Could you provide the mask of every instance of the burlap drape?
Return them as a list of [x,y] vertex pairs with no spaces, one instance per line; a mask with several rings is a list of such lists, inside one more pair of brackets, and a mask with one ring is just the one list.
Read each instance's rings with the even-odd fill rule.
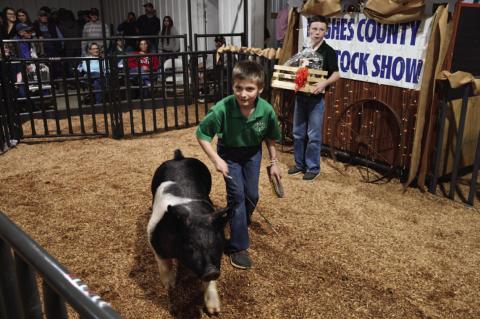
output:
[[[300,16],[295,8],[291,8],[289,12],[288,25],[284,40],[283,45],[279,53],[279,59],[278,64],[282,65],[292,56],[297,53],[298,49],[298,31],[297,29],[299,24]],[[283,115],[281,109],[283,94],[281,89],[272,89],[272,104],[277,115]]]
[[[474,96],[470,97],[468,100],[466,119],[469,119],[465,123],[462,140],[461,161],[462,166],[466,166],[473,165],[475,158],[475,152],[480,132],[480,99],[480,79],[475,79],[472,74],[459,71],[452,74],[448,71],[442,70],[437,76],[437,80],[445,80],[449,82],[450,87],[457,88],[471,84]],[[441,170],[438,174],[443,175],[451,173],[455,156],[455,147],[457,140],[456,130],[459,126],[462,108],[463,98],[449,101],[447,116],[443,133],[443,139],[444,143],[440,151],[440,166]]]
[[340,2],[340,0],[308,0],[303,6],[300,13],[306,16],[316,15],[331,16],[340,13],[342,9]]
[[431,150],[433,141],[432,140],[434,125],[436,118],[436,106],[433,105],[435,88],[435,77],[440,71],[443,65],[447,50],[451,39],[452,25],[448,20],[448,11],[446,7],[442,6],[437,9],[432,26],[432,32],[430,36],[427,52],[425,59],[424,70],[417,110],[417,114],[415,126],[415,134],[414,138],[408,179],[404,185],[405,189],[409,186],[418,175],[418,187],[423,190],[425,185],[425,178],[427,173]]
[[364,12],[365,15],[383,24],[390,24],[401,23],[421,19],[424,13],[425,1],[423,0],[368,0],[365,5]]
[[262,56],[267,58],[270,59],[275,59],[279,58],[281,49],[267,48],[263,49],[259,48],[241,47],[236,46],[232,45],[227,45],[218,49],[217,52],[220,54],[226,52],[231,52],[242,53],[252,55]]
[[442,80],[448,80],[451,87],[453,88],[457,88],[470,83],[472,84],[473,92],[474,95],[480,95],[480,79],[476,79],[472,74],[467,72],[459,71],[452,73],[446,70],[442,70],[437,76],[437,79]]

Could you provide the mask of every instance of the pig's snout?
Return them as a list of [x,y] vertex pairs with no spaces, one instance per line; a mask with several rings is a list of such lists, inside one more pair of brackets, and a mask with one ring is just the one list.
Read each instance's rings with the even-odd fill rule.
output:
[[203,275],[201,279],[204,281],[210,281],[218,279],[219,275],[220,277],[220,272],[216,267],[212,266],[211,266],[207,268]]

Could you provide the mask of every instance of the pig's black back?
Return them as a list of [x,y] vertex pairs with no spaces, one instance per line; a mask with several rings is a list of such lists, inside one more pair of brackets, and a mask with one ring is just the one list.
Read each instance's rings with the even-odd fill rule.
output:
[[152,195],[154,196],[157,189],[160,184],[166,181],[174,181],[178,187],[171,188],[169,192],[177,196],[193,198],[208,199],[211,189],[211,175],[207,167],[201,161],[194,158],[185,158],[179,149],[175,151],[174,159],[164,162],[157,169],[152,180],[151,189]]

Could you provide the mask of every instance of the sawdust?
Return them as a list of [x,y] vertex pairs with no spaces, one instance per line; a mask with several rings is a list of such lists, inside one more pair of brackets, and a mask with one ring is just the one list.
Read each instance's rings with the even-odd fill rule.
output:
[[[234,270],[224,256],[219,286],[222,304],[221,318],[480,318],[480,231],[480,215],[478,211],[448,200],[410,189],[404,194],[398,181],[377,185],[362,183],[356,167],[349,167],[345,172],[342,164],[323,158],[321,176],[311,183],[304,182],[300,176],[286,176],[287,166],[292,163],[292,154],[285,152],[280,154],[285,197],[281,199],[275,197],[263,166],[260,179],[261,194],[258,209],[273,225],[278,234],[274,234],[268,223],[257,212],[250,230],[253,267],[250,271]],[[160,163],[171,158],[176,148],[181,148],[185,155],[203,160],[209,167],[213,176],[212,200],[219,206],[226,205],[224,183],[194,139],[194,127],[154,135],[118,140],[108,138],[86,139],[34,144],[22,143],[0,157],[0,208],[35,240],[126,318],[208,318],[201,310],[202,298],[198,282],[186,270],[179,267],[177,288],[168,292],[161,286],[155,261],[146,241],[146,229],[151,201],[150,183],[153,172]]]

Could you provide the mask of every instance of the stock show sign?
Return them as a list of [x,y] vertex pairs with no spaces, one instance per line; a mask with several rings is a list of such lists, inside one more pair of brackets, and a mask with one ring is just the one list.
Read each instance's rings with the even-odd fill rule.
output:
[[325,38],[328,44],[337,51],[338,63],[341,77],[350,79],[419,90],[423,73],[423,69],[433,17],[422,20],[396,24],[382,24],[359,13],[331,18]]

